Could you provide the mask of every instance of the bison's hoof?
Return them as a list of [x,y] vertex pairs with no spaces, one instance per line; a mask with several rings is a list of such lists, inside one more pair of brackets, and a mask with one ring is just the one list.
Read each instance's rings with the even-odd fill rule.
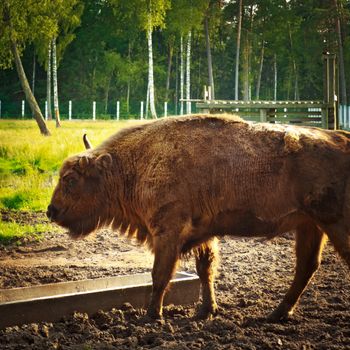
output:
[[157,318],[151,317],[150,316],[146,314],[147,315],[142,316],[139,321],[143,323],[141,324],[153,324],[164,325],[165,323],[165,321],[161,316]]
[[284,321],[289,319],[293,312],[293,311],[288,309],[282,305],[281,305],[275,309],[267,318],[267,321],[273,323],[277,323],[281,321]]
[[161,313],[156,311],[157,310],[152,309],[148,309],[147,312],[146,317],[150,319],[151,320],[155,321],[158,320],[162,320],[162,316]]
[[218,309],[217,305],[213,305],[209,307],[202,305],[198,310],[195,315],[195,319],[197,319],[201,320],[210,319],[214,317],[218,314]]

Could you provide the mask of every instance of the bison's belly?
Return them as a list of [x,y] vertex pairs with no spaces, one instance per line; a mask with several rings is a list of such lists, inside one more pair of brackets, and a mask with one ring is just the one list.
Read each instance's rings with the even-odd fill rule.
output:
[[260,218],[255,215],[250,211],[235,210],[233,211],[227,210],[229,211],[221,212],[213,219],[211,230],[214,234],[219,235],[226,235],[226,234],[238,236],[262,236],[274,234],[277,228],[276,223],[266,221]]
[[252,237],[259,236],[272,237],[294,229],[305,218],[303,214],[296,212],[291,213],[281,217],[268,220],[256,216],[252,211],[234,210],[227,210],[229,211],[220,212],[212,221],[210,229],[211,232],[216,235],[229,235],[245,237]]

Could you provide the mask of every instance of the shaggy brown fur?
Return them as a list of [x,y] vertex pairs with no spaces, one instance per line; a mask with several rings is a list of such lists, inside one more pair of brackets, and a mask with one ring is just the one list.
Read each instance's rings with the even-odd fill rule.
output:
[[48,215],[52,220],[69,229],[72,238],[84,236],[98,228],[109,225],[130,237],[134,236],[141,242],[146,242],[155,255],[153,271],[153,292],[148,314],[153,317],[161,316],[164,292],[181,255],[195,248],[197,269],[203,288],[203,301],[201,317],[217,311],[213,288],[216,254],[216,237],[227,234],[237,236],[254,237],[259,236],[268,238],[292,230],[296,230],[296,243],[297,265],[295,277],[291,287],[279,307],[272,313],[271,318],[275,320],[287,317],[292,311],[299,298],[319,264],[326,233],[342,257],[350,264],[350,251],[349,238],[350,182],[349,133],[326,131],[322,129],[270,124],[249,124],[236,117],[195,115],[161,120],[124,130],[111,137],[98,147],[67,159],[60,170],[60,180],[48,209]]

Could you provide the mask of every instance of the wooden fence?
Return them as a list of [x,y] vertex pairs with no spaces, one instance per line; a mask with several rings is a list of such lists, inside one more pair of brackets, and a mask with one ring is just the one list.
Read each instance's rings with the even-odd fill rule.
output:
[[255,122],[264,122],[283,123],[321,127],[328,128],[328,105],[322,101],[248,101],[214,100],[206,100],[198,101],[198,99],[196,105],[197,109],[205,113],[215,113],[232,112],[237,114],[243,118],[243,119]]

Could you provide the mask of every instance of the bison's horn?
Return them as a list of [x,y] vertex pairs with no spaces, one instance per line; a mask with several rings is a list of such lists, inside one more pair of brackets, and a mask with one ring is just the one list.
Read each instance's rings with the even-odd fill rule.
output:
[[92,146],[90,142],[87,137],[87,134],[84,134],[83,137],[83,141],[86,149],[91,149],[92,147]]

